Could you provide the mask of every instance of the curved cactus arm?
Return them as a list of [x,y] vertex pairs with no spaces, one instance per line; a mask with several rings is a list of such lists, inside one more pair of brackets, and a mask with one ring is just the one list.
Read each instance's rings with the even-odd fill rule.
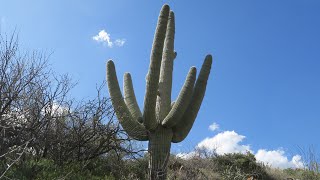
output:
[[171,97],[172,83],[173,63],[174,57],[175,59],[174,44],[175,24],[174,15],[173,11],[170,11],[169,16],[167,27],[166,35],[164,45],[163,55],[162,59],[160,72],[159,87],[159,92],[160,96],[157,97],[157,101],[156,108],[157,109],[156,114],[158,123],[161,124],[161,121],[166,117],[169,112],[171,108]]
[[171,109],[172,109],[176,101],[172,101],[171,104]]
[[166,117],[162,122],[162,125],[166,127],[172,127],[179,122],[182,116],[188,107],[189,104],[192,97],[194,84],[195,83],[196,75],[196,68],[194,67],[192,67],[189,72],[183,87],[180,92],[178,97],[175,103],[169,113]]
[[132,117],[124,101],[122,96],[117,78],[114,64],[112,60],[109,60],[107,64],[107,82],[112,104],[114,108],[118,119],[123,128],[128,134],[130,136],[135,139],[140,140],[148,140],[148,134],[144,126],[137,121],[132,119]]
[[146,89],[146,93],[144,101],[143,123],[148,130],[152,130],[156,128],[157,125],[156,118],[155,110],[157,94],[159,80],[160,68],[162,56],[164,42],[166,31],[167,22],[170,9],[168,5],[164,5],[161,10],[157,26],[151,53],[151,60],[147,77]]
[[137,103],[132,82],[132,79],[130,73],[125,73],[123,82],[124,81],[123,85],[124,93],[124,98],[125,104],[126,104],[128,108],[130,113],[131,113],[133,119],[139,121],[142,116],[141,112]]
[[212,61],[212,57],[211,55],[207,55],[203,64],[198,78],[196,82],[194,90],[191,101],[187,109],[183,115],[181,120],[177,125],[173,127],[173,135],[172,142],[176,143],[181,141],[185,139],[185,138],[188,134],[193,124],[199,110],[205,93],[208,77],[210,73]]

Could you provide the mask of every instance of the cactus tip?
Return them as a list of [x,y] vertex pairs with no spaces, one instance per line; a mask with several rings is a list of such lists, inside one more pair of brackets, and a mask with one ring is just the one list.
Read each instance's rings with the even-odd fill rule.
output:
[[212,55],[210,54],[208,54],[205,59],[208,61],[211,61],[212,63]]
[[170,9],[169,18],[174,17],[174,12],[171,10]]
[[163,5],[162,8],[163,9],[167,9],[168,8],[169,9],[170,8],[168,4],[167,3]]
[[166,16],[169,14],[170,8],[168,4],[164,4],[161,9],[160,15],[164,13],[164,14],[168,14]]
[[107,69],[114,68],[115,68],[114,62],[110,59],[111,60],[108,60],[106,67],[107,65]]
[[107,61],[107,65],[108,65],[111,64],[109,65],[114,64],[112,59],[110,59]]
[[131,77],[131,74],[129,72],[125,72],[124,75],[126,77]]

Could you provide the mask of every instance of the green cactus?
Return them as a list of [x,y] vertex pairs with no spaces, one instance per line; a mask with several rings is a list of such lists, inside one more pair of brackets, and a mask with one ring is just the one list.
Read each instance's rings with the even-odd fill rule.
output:
[[212,55],[207,55],[203,64],[199,75],[196,82],[196,67],[191,67],[184,84],[176,101],[171,103],[172,76],[173,66],[173,62],[177,54],[174,51],[174,43],[175,25],[174,14],[170,9],[168,5],[164,5],[161,10],[158,21],[151,53],[151,60],[148,75],[147,73],[146,93],[144,101],[144,110],[142,115],[137,103],[130,74],[125,72],[124,79],[124,99],[121,93],[113,61],[109,60],[107,64],[107,79],[110,97],[118,119],[128,135],[137,140],[144,141],[149,141],[148,150],[150,155],[149,164],[149,179],[166,179],[167,165],[170,153],[171,142],[176,143],[180,142],[186,138],[195,120],[205,93],[207,81],[210,72],[212,61]]

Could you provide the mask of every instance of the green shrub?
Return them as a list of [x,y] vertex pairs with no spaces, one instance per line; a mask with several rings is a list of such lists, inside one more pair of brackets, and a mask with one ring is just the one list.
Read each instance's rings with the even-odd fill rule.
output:
[[22,179],[20,180],[35,179],[43,180],[50,179],[77,179],[82,180],[90,179],[95,180],[102,179],[111,180],[115,179],[114,177],[109,175],[106,173],[95,174],[95,173],[87,168],[82,167],[80,164],[75,163],[63,166],[58,166],[51,160],[46,159],[42,159],[37,161],[33,160],[25,161],[14,166],[7,172],[6,177],[13,179]]
[[215,157],[213,157],[213,161],[216,165],[216,171],[218,171],[222,176],[225,179],[233,178],[238,179],[244,179],[251,176],[255,177],[259,179],[273,179],[273,178],[269,176],[266,172],[264,165],[257,162],[253,154],[249,152],[245,154],[239,153],[235,153],[222,155],[218,155]]
[[320,174],[316,172],[305,169],[292,169],[291,168],[283,170],[288,176],[295,177],[300,179],[313,180],[319,180],[320,178]]

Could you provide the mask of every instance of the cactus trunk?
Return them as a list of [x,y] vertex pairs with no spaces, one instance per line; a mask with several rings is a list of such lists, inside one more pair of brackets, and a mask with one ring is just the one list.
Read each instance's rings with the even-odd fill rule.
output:
[[198,78],[196,78],[196,68],[192,67],[189,72],[185,82],[177,98],[176,102],[171,102],[172,76],[174,60],[177,54],[174,50],[175,21],[174,14],[170,9],[168,5],[164,5],[161,10],[157,26],[152,49],[149,69],[146,80],[146,92],[143,111],[140,111],[135,96],[131,76],[128,72],[124,76],[124,99],[121,93],[114,64],[112,60],[108,61],[107,66],[107,80],[110,97],[118,119],[123,128],[129,136],[137,140],[144,141],[149,140],[148,151],[150,156],[149,163],[149,180],[162,180],[167,178],[167,166],[170,155],[171,142],[177,143],[182,141],[188,134],[195,120],[203,99],[205,92],[208,78],[210,73],[212,61],[212,55],[207,55],[203,64]]
[[152,180],[159,180],[166,179],[167,173],[167,163],[169,159],[170,155],[171,142],[173,133],[171,128],[169,129],[165,128],[161,126],[158,126],[155,130],[155,131],[149,134],[149,138],[148,151],[150,156],[149,163],[149,179]]

